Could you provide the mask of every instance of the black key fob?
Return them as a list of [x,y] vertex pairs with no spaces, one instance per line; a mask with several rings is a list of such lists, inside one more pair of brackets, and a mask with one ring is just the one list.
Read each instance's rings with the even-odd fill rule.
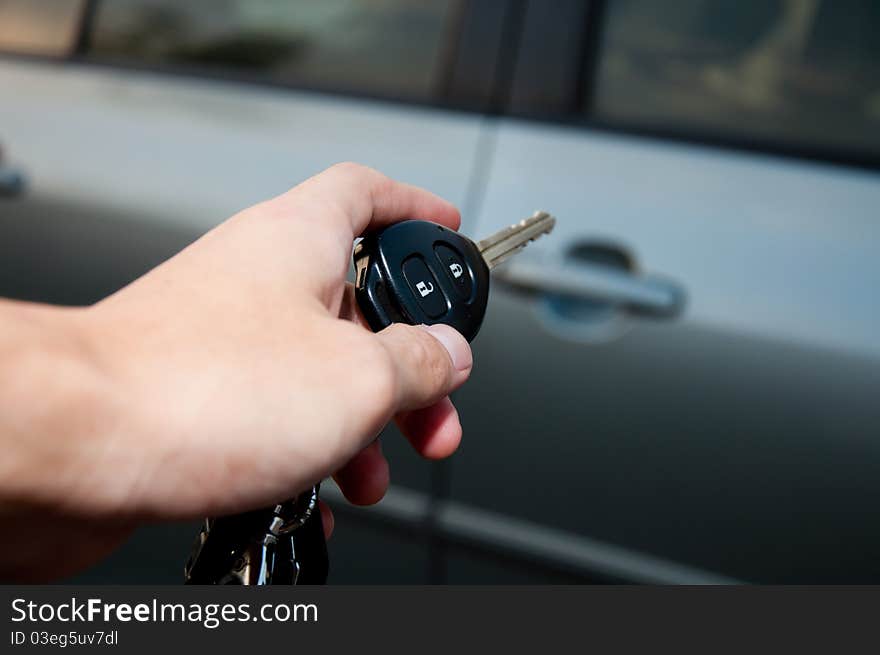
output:
[[489,268],[474,242],[454,231],[434,223],[416,220],[409,220],[391,225],[367,236],[356,245],[353,255],[356,274],[356,299],[362,313],[373,331],[378,331],[397,321],[413,325],[443,323],[453,326],[470,342],[478,333],[486,310],[490,280]]

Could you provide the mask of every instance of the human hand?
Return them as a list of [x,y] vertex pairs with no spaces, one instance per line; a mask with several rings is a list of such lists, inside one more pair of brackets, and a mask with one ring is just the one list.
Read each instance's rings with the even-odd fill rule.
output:
[[[43,470],[50,472],[32,502],[52,502],[54,512],[127,528],[145,519],[176,519],[237,512],[287,499],[332,473],[348,499],[361,505],[378,501],[388,487],[389,469],[375,436],[392,417],[418,452],[429,459],[449,456],[462,438],[460,422],[448,395],[468,378],[472,364],[470,348],[464,338],[450,327],[394,325],[374,335],[360,320],[351,285],[345,282],[354,237],[407,217],[431,220],[457,230],[461,217],[452,205],[425,191],[393,181],[375,171],[353,164],[340,164],[329,169],[276,198],[242,211],[148,274],[93,307],[66,311],[90,365],[88,402],[70,419],[75,435],[56,435],[57,444],[31,444]],[[27,471],[28,452],[20,453],[17,471]]]

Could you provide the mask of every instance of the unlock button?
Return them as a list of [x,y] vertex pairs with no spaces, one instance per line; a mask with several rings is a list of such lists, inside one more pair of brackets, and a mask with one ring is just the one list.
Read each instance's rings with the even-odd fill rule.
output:
[[447,301],[435,278],[422,258],[418,256],[412,256],[403,263],[403,274],[417,302],[426,315],[432,318],[437,318],[445,314],[448,308]]

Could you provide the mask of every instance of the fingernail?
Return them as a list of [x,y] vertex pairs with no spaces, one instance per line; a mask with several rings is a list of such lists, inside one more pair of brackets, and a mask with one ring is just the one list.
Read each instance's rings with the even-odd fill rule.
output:
[[436,324],[419,326],[429,333],[441,343],[448,352],[456,370],[463,371],[470,369],[472,366],[472,355],[470,347],[466,339],[455,329],[445,324]]

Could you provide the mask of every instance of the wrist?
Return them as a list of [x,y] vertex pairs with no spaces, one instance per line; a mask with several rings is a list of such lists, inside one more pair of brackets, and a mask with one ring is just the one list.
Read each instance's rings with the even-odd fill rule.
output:
[[115,418],[116,394],[100,364],[88,309],[54,307],[24,303],[4,303],[0,307],[3,319],[0,335],[0,435],[4,456],[0,462],[0,498],[5,503],[46,504],[63,511],[113,511],[113,496],[100,488],[107,483],[101,468],[112,465]]

